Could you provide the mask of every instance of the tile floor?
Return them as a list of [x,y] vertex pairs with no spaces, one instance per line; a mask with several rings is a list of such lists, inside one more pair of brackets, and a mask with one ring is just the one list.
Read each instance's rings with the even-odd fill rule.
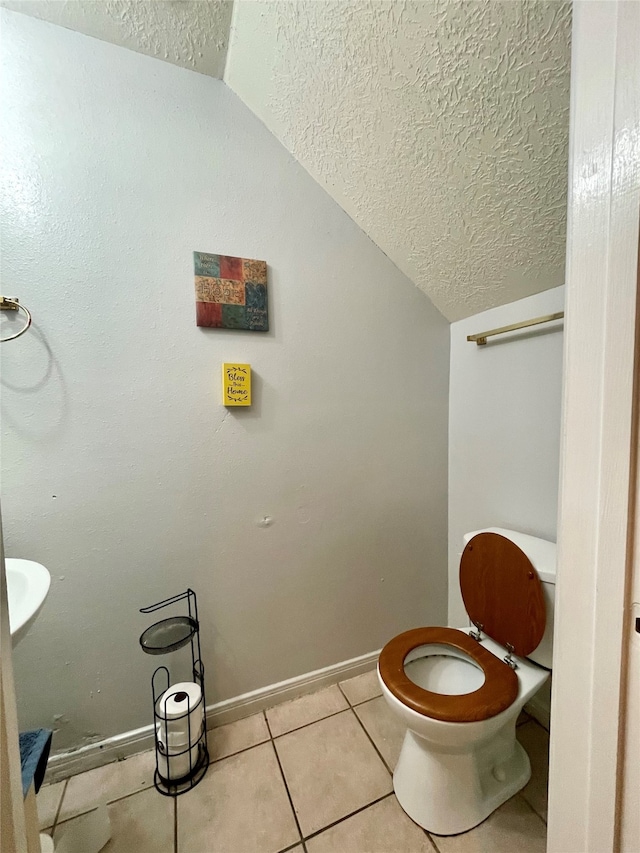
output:
[[108,803],[113,835],[103,853],[331,853],[514,853],[544,853],[546,843],[546,790],[548,767],[548,733],[524,713],[518,727],[518,736],[532,760],[532,778],[524,790],[501,807],[480,826],[462,835],[446,837],[427,834],[404,814],[392,792],[392,773],[405,734],[379,694],[376,672],[372,671],[209,732],[212,763],[200,786],[174,800],[160,796],[153,787],[154,752],[146,752],[42,788],[37,798],[41,825],[58,839],[68,827],[100,803]]

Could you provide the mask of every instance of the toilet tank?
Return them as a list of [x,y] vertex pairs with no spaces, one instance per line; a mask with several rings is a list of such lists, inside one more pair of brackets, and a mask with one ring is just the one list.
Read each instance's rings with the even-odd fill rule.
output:
[[495,527],[491,527],[464,534],[464,546],[476,535],[482,533],[496,533],[512,541],[528,558],[535,569],[542,583],[546,608],[546,625],[543,637],[539,645],[527,658],[551,670],[552,664],[554,613],[556,570],[556,543],[516,531]]

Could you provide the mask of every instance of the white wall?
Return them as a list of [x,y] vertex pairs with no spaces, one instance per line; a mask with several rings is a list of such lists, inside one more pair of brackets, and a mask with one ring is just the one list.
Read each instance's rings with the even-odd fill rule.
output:
[[488,526],[506,527],[556,541],[561,406],[563,325],[560,321],[490,339],[485,347],[466,341],[468,335],[563,310],[564,286],[477,315],[451,324],[449,456],[449,625],[460,626],[468,623],[459,589],[458,575],[463,533]]
[[[157,661],[140,653],[137,637],[150,621],[137,608],[191,586],[199,593],[209,703],[377,649],[394,634],[413,625],[443,622],[446,617],[446,520],[449,327],[429,302],[368,239],[222,82],[14,13],[3,12],[3,292],[20,298],[34,315],[32,331],[3,347],[3,507],[7,555],[35,559],[49,566],[54,581],[44,611],[15,654],[22,726],[55,725],[54,749],[63,750],[149,723],[149,675]],[[197,329],[194,321],[193,249],[268,260],[272,330],[267,334]],[[220,404],[220,362],[237,358],[253,364],[255,405],[248,411],[226,411]]]

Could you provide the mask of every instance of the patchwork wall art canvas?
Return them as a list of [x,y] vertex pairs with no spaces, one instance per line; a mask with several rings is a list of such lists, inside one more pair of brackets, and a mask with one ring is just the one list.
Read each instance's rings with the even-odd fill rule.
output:
[[197,326],[258,331],[268,331],[267,264],[263,261],[199,252],[194,252],[196,315]]

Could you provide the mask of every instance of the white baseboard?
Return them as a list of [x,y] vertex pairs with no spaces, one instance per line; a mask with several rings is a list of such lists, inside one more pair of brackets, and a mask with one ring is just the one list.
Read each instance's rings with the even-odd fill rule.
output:
[[[363,673],[373,668],[381,653],[377,651],[314,671],[208,706],[206,711],[207,729],[239,720],[280,703]],[[45,782],[49,783],[58,781],[88,770],[119,760],[154,747],[153,724],[120,734],[75,750],[51,755],[48,762]]]

